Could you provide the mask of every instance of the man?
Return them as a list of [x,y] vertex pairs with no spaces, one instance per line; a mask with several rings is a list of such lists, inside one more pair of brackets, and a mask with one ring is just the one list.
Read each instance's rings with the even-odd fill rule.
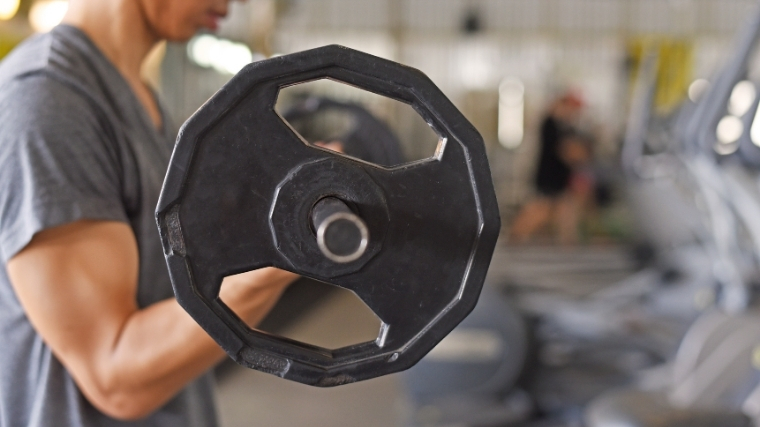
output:
[[[151,90],[139,78],[140,63],[159,40],[185,41],[201,28],[212,30],[227,12],[228,0],[71,0],[63,25],[25,42],[0,63],[0,342],[0,426],[211,426],[216,424],[210,380],[204,373],[224,356],[222,351],[171,297],[171,290],[153,214],[175,136]],[[224,279],[221,296],[225,303],[252,326],[263,318],[295,275],[275,269],[263,269]]]
[[510,232],[512,240],[518,243],[528,242],[538,230],[551,222],[553,215],[556,222],[560,243],[572,243],[576,234],[577,223],[564,213],[572,210],[573,201],[567,192],[572,173],[571,167],[562,156],[563,144],[566,138],[573,134],[573,124],[578,118],[583,107],[583,101],[578,95],[568,92],[554,101],[550,106],[548,114],[542,122],[540,130],[540,151],[534,181],[538,195],[523,206],[512,224]]

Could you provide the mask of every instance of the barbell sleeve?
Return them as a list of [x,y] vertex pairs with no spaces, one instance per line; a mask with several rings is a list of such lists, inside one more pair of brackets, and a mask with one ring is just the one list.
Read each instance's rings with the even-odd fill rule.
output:
[[369,235],[367,227],[364,221],[352,211],[346,203],[335,197],[326,197],[321,199],[314,205],[311,215],[312,227],[316,234],[318,246],[324,256],[336,263],[348,263],[356,260],[363,255],[368,245]]

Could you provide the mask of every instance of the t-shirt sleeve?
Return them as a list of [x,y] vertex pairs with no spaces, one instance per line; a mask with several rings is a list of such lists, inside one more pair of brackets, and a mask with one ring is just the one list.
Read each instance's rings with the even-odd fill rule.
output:
[[120,164],[113,131],[106,128],[106,124],[85,97],[62,83],[44,75],[37,75],[10,82],[0,92],[0,256],[4,264],[26,246],[36,233],[45,229],[83,219],[128,221],[121,195]]

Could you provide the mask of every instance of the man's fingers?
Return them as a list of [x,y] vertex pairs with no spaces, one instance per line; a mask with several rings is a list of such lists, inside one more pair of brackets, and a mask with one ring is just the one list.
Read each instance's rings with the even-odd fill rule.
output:
[[316,141],[318,142],[314,142],[314,145],[331,150],[336,152],[343,153],[344,153],[344,147],[342,142],[338,141],[332,141],[328,142],[322,141]]

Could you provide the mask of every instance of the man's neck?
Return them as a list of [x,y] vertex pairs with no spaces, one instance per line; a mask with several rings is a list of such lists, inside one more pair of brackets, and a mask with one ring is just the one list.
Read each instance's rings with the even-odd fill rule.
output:
[[69,11],[62,22],[76,27],[84,31],[96,45],[124,76],[130,84],[140,84],[140,67],[149,52],[159,39],[151,30],[143,16],[138,2],[133,0],[123,1],[71,1]]
[[115,66],[123,76],[150,117],[154,125],[160,128],[162,124],[161,113],[152,92],[142,80],[140,75],[141,65],[152,48],[160,39],[150,28],[138,1],[132,0],[87,1],[83,0],[70,0],[69,10],[63,22],[81,29],[95,44]]

